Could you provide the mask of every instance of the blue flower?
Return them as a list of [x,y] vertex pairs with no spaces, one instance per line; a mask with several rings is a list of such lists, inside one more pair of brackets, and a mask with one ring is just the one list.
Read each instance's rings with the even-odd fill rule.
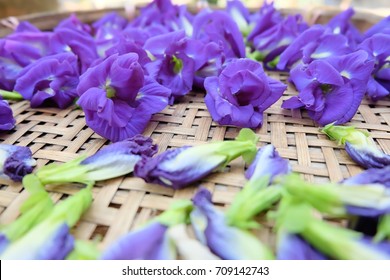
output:
[[[211,194],[206,188],[200,188],[196,194],[192,199],[196,208],[191,214],[191,221],[199,240],[207,245],[213,253],[223,259],[233,260],[264,259],[272,259],[273,257],[269,249],[265,246],[253,235],[249,232],[233,226],[228,225],[224,214],[216,209],[211,202]],[[200,215],[200,217],[196,217],[196,215]]]
[[112,178],[118,177],[132,172],[136,163],[143,157],[150,157],[157,152],[157,146],[152,144],[152,139],[139,135],[133,136],[135,137],[106,146],[95,154],[89,157],[81,156],[69,162],[62,164],[50,164],[39,169],[36,174],[43,184],[71,182],[82,182],[106,180]]
[[155,183],[172,188],[177,189],[185,187],[199,180],[208,175],[212,172],[227,165],[232,160],[242,155],[249,163],[255,155],[257,138],[253,132],[248,129],[243,129],[235,141],[225,141],[210,143],[194,147],[187,146],[175,149],[168,150],[153,158],[143,158],[136,164],[134,172],[137,177],[143,178],[146,182]]
[[340,144],[345,145],[345,149],[348,154],[356,163],[365,168],[382,168],[386,166],[390,165],[390,156],[386,154],[379,150],[374,141],[367,132],[360,130],[356,129],[351,126],[337,126],[333,124],[330,124],[325,126],[321,131],[328,135],[332,140],[336,140]]
[[4,100],[3,101],[0,95],[0,131],[4,130],[11,130],[15,125],[15,120],[13,117],[13,113],[11,108],[10,107],[8,102]]

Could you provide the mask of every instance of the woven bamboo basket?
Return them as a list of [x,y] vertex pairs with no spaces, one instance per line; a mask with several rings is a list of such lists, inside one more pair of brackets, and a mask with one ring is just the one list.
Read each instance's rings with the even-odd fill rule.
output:
[[[174,190],[157,185],[149,184],[131,175],[97,183],[93,189],[93,205],[71,231],[77,239],[90,240],[99,236],[100,240],[99,247],[103,249],[120,236],[134,229],[168,208],[174,200],[192,197],[198,186],[202,185],[211,191],[213,203],[222,210],[227,208],[246,181],[244,177],[245,164],[242,159],[236,159],[223,172],[215,173],[198,183],[181,190]],[[344,150],[324,135],[304,111],[280,109],[282,101],[297,93],[293,86],[288,85],[288,89],[280,100],[265,112],[263,126],[255,131],[260,137],[258,148],[272,142],[282,157],[289,159],[294,171],[300,173],[306,180],[316,182],[335,182],[359,173],[362,169],[351,160]],[[63,110],[52,108],[31,109],[27,101],[11,103],[17,125],[13,131],[0,133],[0,143],[21,145],[30,147],[37,162],[37,168],[52,162],[66,162],[82,154],[91,155],[109,143],[86,126],[82,110],[73,107]],[[159,152],[187,145],[199,145],[207,142],[233,139],[237,136],[239,129],[235,127],[221,126],[212,121],[205,104],[203,92],[191,92],[180,103],[170,106],[154,116],[143,134],[151,137],[159,147]],[[390,99],[374,102],[363,100],[357,113],[348,125],[369,131],[380,149],[390,154]],[[19,208],[28,195],[21,184],[0,179],[0,224],[8,224],[19,216]],[[62,19],[68,16],[68,12],[51,14],[31,15],[18,19],[28,20],[42,29],[51,29]],[[79,184],[48,186],[53,200],[58,201],[63,199],[79,190]],[[264,227],[255,233],[264,242],[274,248],[275,238],[271,224],[264,218],[259,218]],[[109,10],[77,13],[78,17],[85,22],[96,20]],[[308,11],[304,16],[313,22],[326,19],[330,14]],[[363,30],[376,21],[378,17],[361,15],[357,17]],[[287,84],[288,73],[268,72],[269,76]],[[6,27],[0,27],[0,37],[12,31]],[[293,11],[283,11],[288,14]],[[342,225],[343,221],[336,221]]]

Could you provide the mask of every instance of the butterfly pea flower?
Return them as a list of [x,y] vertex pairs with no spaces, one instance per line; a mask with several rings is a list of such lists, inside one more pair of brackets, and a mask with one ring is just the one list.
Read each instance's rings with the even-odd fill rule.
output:
[[274,25],[270,28],[257,35],[253,38],[251,42],[254,48],[259,60],[263,61],[266,68],[274,69],[279,59],[280,54],[286,49],[288,45],[292,43],[298,35],[308,28],[307,24],[303,20],[302,15],[291,15],[282,21]]
[[250,25],[250,20],[251,16],[249,11],[241,1],[237,0],[232,0],[234,1],[229,1],[228,0],[226,9],[233,19],[237,24],[240,30],[244,37],[246,37],[250,32],[253,27],[253,26]]
[[380,184],[354,185],[353,186],[340,184],[314,184],[303,181],[298,175],[295,174],[284,177],[282,187],[292,195],[311,205],[320,211],[335,216],[343,216],[348,215],[375,217],[386,214],[390,212],[390,192],[388,188]]
[[23,177],[28,174],[32,172],[36,162],[32,157],[32,153],[30,149],[26,147],[14,145],[0,144],[0,177],[6,178],[15,181],[22,181]]
[[254,27],[251,31],[248,36],[248,41],[252,41],[256,36],[271,28],[275,25],[283,21],[283,17],[282,15],[279,11],[275,9],[273,1],[269,3],[265,1],[259,10],[255,15],[252,19],[251,17],[251,21],[254,25]]
[[92,194],[91,189],[93,185],[92,183],[85,188],[56,205],[47,217],[22,237],[16,241],[10,244],[0,256],[1,259],[13,259],[36,260],[62,260],[74,249],[74,238],[69,231],[78,221],[83,213],[88,209],[92,202]]
[[275,177],[290,173],[291,169],[288,160],[281,158],[273,145],[269,144],[259,149],[254,160],[248,168],[245,174],[248,181],[234,199],[226,214],[229,225],[235,226],[245,229],[259,227],[258,223],[254,221],[254,217],[263,211],[268,209],[281,198],[282,191],[280,187],[273,183]]
[[303,107],[308,111],[309,117],[322,126],[331,123],[341,124],[350,121],[357,111],[366,91],[367,83],[373,69],[374,63],[365,51],[360,50],[347,55],[332,57],[325,59],[314,60],[309,65],[300,64],[293,68],[290,73],[290,78],[299,92],[298,96],[294,96],[282,103],[282,108],[289,109],[295,109]]
[[150,183],[158,184],[175,189],[183,188],[205,177],[216,170],[224,167],[231,161],[242,155],[247,162],[251,162],[256,152],[256,143],[258,139],[256,135],[249,129],[242,129],[236,139],[232,141],[219,141],[193,147],[191,146],[185,146],[180,148],[168,150],[152,158],[143,157],[136,165],[134,170],[135,176],[139,177]]
[[79,19],[75,13],[72,13],[69,17],[59,22],[55,28],[54,27],[54,31],[61,28],[68,28],[72,30],[84,32],[83,33],[91,34],[92,30],[91,26],[88,24],[84,23]]
[[[376,245],[360,233],[334,225],[326,221],[314,217],[313,213],[313,209],[309,204],[305,203],[293,196],[284,195],[276,215],[277,232],[284,234],[294,234],[298,235],[305,241],[311,245],[310,248],[302,246],[302,242],[299,243],[300,248],[294,248],[294,251],[304,250],[303,254],[306,256],[313,256],[313,248],[327,258],[339,260],[358,260],[381,259],[389,259],[390,255],[387,244]],[[280,248],[283,244],[279,244],[279,249],[286,251],[285,248]],[[293,245],[298,246],[296,239]],[[319,257],[316,252],[314,256]]]
[[97,46],[97,51],[100,57],[105,57],[105,51],[116,43],[118,42],[118,38],[128,23],[127,19],[124,18],[115,12],[111,12],[113,13],[108,13],[104,16],[98,20],[92,23],[92,34],[95,40],[96,48]]
[[385,97],[390,94],[390,87],[389,83],[390,79],[389,73],[386,73],[390,62],[390,51],[388,47],[390,43],[390,31],[389,34],[374,34],[373,36],[366,39],[359,45],[359,49],[365,50],[375,62],[375,66],[368,82],[367,90],[367,94],[372,100],[376,101]]
[[390,188],[390,165],[382,168],[371,168],[364,171],[358,174],[348,178],[342,181],[342,183],[348,185],[369,184],[381,184],[388,188]]
[[263,112],[279,99],[282,95],[286,88],[284,84],[267,76],[264,71],[260,63],[249,59],[238,59],[230,62],[222,71],[218,77],[207,77],[204,84],[207,94],[204,100],[213,119],[221,125],[232,125],[240,127],[258,128],[262,125],[263,117]]
[[15,125],[15,119],[14,119],[12,110],[10,107],[8,102],[4,100],[0,97],[0,131],[2,131],[11,130]]
[[[223,212],[217,210],[212,203],[211,198],[211,194],[206,188],[200,188],[192,199],[198,214],[203,216],[203,218],[194,219],[192,214],[191,217],[191,223],[194,228],[200,227],[200,229],[194,231],[201,235],[196,237],[201,241],[202,239],[213,253],[222,259],[238,260],[259,259],[273,259],[273,256],[270,250],[265,246],[253,235],[249,232],[233,226],[228,225],[226,218]],[[197,222],[199,220],[204,222],[199,225]]]
[[373,35],[381,33],[390,35],[390,26],[389,28],[390,20],[390,16],[387,16],[369,28],[369,29],[365,31],[364,35],[364,39],[366,39],[372,37]]
[[30,174],[25,176],[23,179],[23,187],[29,192],[29,196],[23,203],[19,210],[20,216],[13,222],[7,225],[3,225],[0,230],[0,254],[13,242],[19,239],[35,226],[47,217],[53,208],[54,204],[50,197],[48,192],[45,191],[44,187],[35,175]]
[[77,95],[76,89],[79,79],[79,74],[77,61],[77,57],[72,53],[61,53],[54,55],[46,56],[30,64],[21,71],[15,85],[15,91],[21,94],[26,100],[30,100],[31,107],[39,107],[45,105],[53,105],[59,108],[65,108],[71,105]]
[[173,104],[174,100],[188,93],[192,88],[194,78],[195,64],[194,60],[188,56],[185,50],[189,39],[185,35],[184,30],[174,32],[152,37],[145,42],[144,48],[157,58],[156,60],[146,65],[146,68],[149,75],[158,82],[171,90],[170,104]]
[[321,253],[312,246],[304,239],[300,235],[296,234],[287,233],[283,233],[278,237],[277,254],[276,258],[279,260],[324,260],[329,259]]
[[340,145],[345,145],[345,149],[348,154],[356,163],[365,168],[382,168],[390,165],[390,156],[386,154],[379,150],[371,136],[366,132],[362,130],[357,129],[351,126],[337,126],[333,124],[328,124],[321,130],[331,139],[337,141]]
[[144,77],[144,73],[142,67],[138,61],[139,56],[135,53],[130,53],[122,55],[115,53],[93,67],[90,67],[80,78],[80,82],[77,88],[78,93],[80,97],[77,103],[84,110],[87,125],[98,134],[114,142],[120,141],[136,135],[142,133],[151,118],[152,114],[159,112],[167,106],[170,90],[160,85],[150,77]]
[[43,184],[74,182],[79,182],[98,181],[105,180],[121,176],[132,172],[136,163],[143,157],[150,157],[157,152],[157,146],[152,144],[152,140],[141,135],[137,135],[129,139],[111,144],[105,147],[93,155],[88,157],[84,156],[80,156],[73,160],[63,164],[50,164],[39,169],[36,174]]
[[39,50],[35,47],[21,42],[8,39],[0,39],[0,89],[8,91],[12,91],[14,88],[16,80],[18,76],[22,69],[42,56]]
[[126,234],[108,246],[108,247],[102,254],[101,259],[120,260],[171,260],[176,258],[177,253],[173,242],[168,234],[170,228],[180,224],[187,223],[189,212],[194,208],[190,200],[180,200],[173,203],[170,208],[143,226]]
[[353,8],[349,8],[334,17],[328,22],[327,27],[331,29],[331,31],[335,34],[342,34],[346,36],[351,47],[355,48],[358,43],[362,40],[362,36],[360,32],[352,22],[350,21],[355,12]]
[[243,37],[237,25],[227,12],[223,11],[214,11],[204,10],[195,16],[193,23],[193,32],[192,39],[199,40],[205,43],[212,42],[223,45],[224,53],[227,59],[232,58],[241,58],[245,57],[245,46]]

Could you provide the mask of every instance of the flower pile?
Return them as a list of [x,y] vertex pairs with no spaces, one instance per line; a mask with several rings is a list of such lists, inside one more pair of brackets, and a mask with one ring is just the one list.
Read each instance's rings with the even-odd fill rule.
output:
[[[369,133],[346,126],[338,126],[352,120],[365,96],[374,101],[387,97],[390,90],[390,37],[389,18],[384,19],[362,34],[351,22],[354,11],[350,8],[336,16],[327,24],[309,26],[300,14],[284,16],[270,3],[265,3],[257,13],[250,13],[239,0],[229,1],[226,10],[203,9],[193,16],[185,6],[174,5],[168,0],[156,0],[141,9],[138,17],[129,20],[113,12],[90,24],[83,23],[74,14],[62,21],[51,31],[42,31],[27,22],[20,23],[12,34],[0,40],[0,131],[13,130],[17,122],[13,117],[9,100],[28,100],[31,107],[51,106],[63,109],[73,105],[84,112],[86,124],[99,135],[113,142],[90,157],[82,155],[66,163],[46,165],[33,172],[35,161],[29,148],[9,145],[0,145],[0,177],[22,182],[29,196],[20,209],[20,215],[13,223],[0,227],[0,259],[174,259],[179,256],[192,259],[390,259],[390,156],[379,150]],[[174,189],[197,185],[199,181],[216,171],[225,172],[227,164],[241,156],[248,165],[245,176],[248,180],[226,211],[222,212],[213,205],[211,192],[201,185],[191,200],[177,200],[169,209],[142,226],[122,236],[103,251],[98,250],[95,243],[76,240],[70,231],[93,202],[92,188],[95,182],[131,174],[148,182]],[[302,180],[271,144],[257,148],[259,138],[252,130],[262,126],[264,112],[282,97],[288,86],[268,76],[266,71],[289,71],[289,81],[298,90],[298,95],[283,101],[281,107],[287,109],[304,108],[325,134],[342,145],[353,160],[368,170],[356,176],[337,183],[316,184]],[[234,140],[170,149],[157,155],[157,147],[150,138],[141,135],[154,115],[180,101],[194,89],[205,90],[204,101],[213,120],[220,125],[230,125],[243,128]],[[274,223],[278,238],[276,255],[251,232],[260,227],[258,214],[264,214]],[[86,186],[59,203],[53,202],[45,186],[78,182]],[[333,218],[346,218],[350,228],[337,227],[312,215],[315,211]],[[196,238],[190,238],[186,228],[191,228]]]

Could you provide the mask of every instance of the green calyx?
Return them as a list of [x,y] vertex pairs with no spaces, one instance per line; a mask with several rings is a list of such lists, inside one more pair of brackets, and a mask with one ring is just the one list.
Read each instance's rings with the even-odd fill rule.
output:
[[327,135],[331,139],[336,141],[340,144],[345,145],[346,142],[349,142],[351,144],[361,146],[375,146],[371,137],[368,132],[363,131],[351,126],[337,126],[332,123],[325,126],[321,131]]
[[172,63],[174,64],[173,69],[174,73],[177,74],[181,72],[183,68],[183,61],[175,56],[173,54],[172,59]]
[[24,100],[23,96],[19,93],[14,91],[10,91],[0,90],[0,95],[3,99],[8,100],[12,100],[17,101]]
[[170,207],[170,208],[165,211],[154,219],[154,221],[156,221],[168,227],[174,226],[180,224],[185,224],[189,222],[189,216],[191,212],[193,209],[193,205],[191,201],[189,200],[178,200],[173,203]]

